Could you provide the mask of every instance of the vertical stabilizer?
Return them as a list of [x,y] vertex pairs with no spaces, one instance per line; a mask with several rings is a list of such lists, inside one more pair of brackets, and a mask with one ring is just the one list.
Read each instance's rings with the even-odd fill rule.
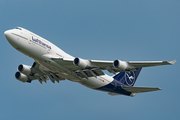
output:
[[118,81],[125,85],[126,86],[133,86],[134,85],[137,78],[142,68],[136,68],[136,71],[126,72],[121,72],[114,76],[113,78]]

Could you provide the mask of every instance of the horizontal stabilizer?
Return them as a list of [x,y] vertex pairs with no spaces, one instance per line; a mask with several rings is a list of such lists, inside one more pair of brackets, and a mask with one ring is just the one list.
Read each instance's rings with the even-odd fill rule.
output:
[[144,87],[132,87],[122,86],[123,89],[127,91],[132,93],[136,93],[149,92],[153,91],[162,90],[160,88],[156,88]]
[[173,61],[168,61],[170,62],[168,63],[172,65],[177,62],[177,60],[171,60]]

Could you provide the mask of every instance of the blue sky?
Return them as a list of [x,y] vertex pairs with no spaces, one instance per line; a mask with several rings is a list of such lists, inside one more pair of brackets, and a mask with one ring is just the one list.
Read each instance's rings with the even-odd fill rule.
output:
[[113,60],[118,59],[127,61],[164,60],[171,60],[175,59],[179,61],[180,39],[180,0],[153,0],[149,1],[141,0],[114,0],[110,1],[106,0],[93,0],[89,1],[79,0],[74,1],[70,0],[63,1],[57,0],[1,0],[0,9],[1,20],[0,24],[1,42],[0,46],[1,52],[1,57],[0,106],[0,119],[5,120],[15,119],[22,120],[37,120],[41,119],[45,120],[54,119],[84,119],[88,120],[97,119],[102,119],[106,120],[113,119],[144,119],[148,120],[157,119],[162,119],[166,120],[173,119],[180,119],[179,110],[180,112],[179,75],[179,62],[171,66],[165,66],[146,68],[143,69],[139,76],[135,86],[161,87],[161,91],[137,94],[135,97],[119,96],[109,96],[106,92],[97,91],[87,88],[77,83],[71,82],[67,80],[54,84],[49,81],[45,84],[41,85],[37,80],[30,84],[17,81],[14,77],[18,64],[22,64],[32,65],[33,60],[20,53],[9,45],[4,36],[4,31],[10,29],[20,26],[25,28],[45,38],[55,44],[66,52],[76,57],[80,57],[85,59],[108,60]]

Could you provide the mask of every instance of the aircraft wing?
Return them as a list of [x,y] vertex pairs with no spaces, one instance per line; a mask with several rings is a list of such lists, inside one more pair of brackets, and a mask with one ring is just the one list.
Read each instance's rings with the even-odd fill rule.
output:
[[[79,58],[72,59],[58,58],[50,58],[59,64],[73,71],[77,71],[77,72],[81,70],[84,71],[84,70],[88,71],[91,70],[98,70],[100,74],[101,75],[102,75],[102,71],[100,70],[107,70],[111,73],[117,74],[115,73],[120,72],[133,71],[137,71],[136,70],[135,68],[148,67],[154,66],[167,65],[171,65],[175,63],[176,61],[177,60],[168,61],[170,62],[164,61],[131,61],[119,61],[121,60],[110,61],[92,60],[87,60]],[[97,74],[96,74],[97,77],[99,75]],[[93,72],[91,71],[90,73],[90,74]],[[95,75],[91,75],[93,76],[95,76]]]
[[174,60],[170,61],[132,61],[128,62],[129,65],[136,68],[145,67],[157,66],[164,65],[171,65],[175,63],[176,61],[177,60]]
[[[77,65],[74,65],[74,59],[70,59],[60,58],[51,58],[51,59],[65,67],[70,69],[73,70],[77,70],[82,69],[82,67]],[[107,61],[93,60],[84,60],[88,63],[92,65],[89,66],[92,68],[99,68],[104,70],[108,69],[105,67],[113,67],[113,61]]]
[[[100,68],[103,69],[107,70],[112,73],[117,72],[133,71],[135,71],[135,68],[150,67],[154,66],[167,65],[171,65],[175,63],[176,61],[177,60],[168,61],[170,62],[166,61],[126,61],[128,62],[116,60],[114,61],[105,61],[91,60],[91,62]],[[115,65],[115,61],[116,62],[119,61],[118,65],[119,64],[124,64],[124,66],[122,65],[123,67],[122,68],[118,66]],[[124,67],[126,66],[127,68]]]
[[[18,68],[19,72],[17,72],[15,76],[16,76],[17,79],[23,82],[30,82],[33,80],[34,80],[38,79],[41,84],[43,83],[41,82],[45,82],[50,79],[54,84],[56,80],[58,83],[61,80],[65,80],[65,78],[61,77],[62,76],[57,73],[54,73],[50,71],[36,62],[34,62],[32,66],[32,67],[21,64]],[[23,77],[26,78],[24,76],[27,76],[28,80],[26,80],[23,81]],[[25,71],[27,70],[30,69],[31,71],[32,72],[28,73]],[[22,80],[20,80],[21,78]]]

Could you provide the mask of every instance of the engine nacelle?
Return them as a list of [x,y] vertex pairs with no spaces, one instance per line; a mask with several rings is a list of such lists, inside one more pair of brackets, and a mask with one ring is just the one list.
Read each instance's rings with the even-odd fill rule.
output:
[[90,67],[90,62],[87,60],[86,60],[79,58],[75,58],[73,62],[73,64],[78,66],[82,68],[86,68]]
[[27,82],[29,80],[27,76],[25,74],[18,72],[15,73],[15,78],[20,81],[23,82]]
[[31,72],[31,66],[20,64],[18,67],[18,71],[26,75],[29,75]]
[[124,71],[128,71],[128,66],[127,62],[118,60],[116,60],[113,62],[113,66],[120,69]]

